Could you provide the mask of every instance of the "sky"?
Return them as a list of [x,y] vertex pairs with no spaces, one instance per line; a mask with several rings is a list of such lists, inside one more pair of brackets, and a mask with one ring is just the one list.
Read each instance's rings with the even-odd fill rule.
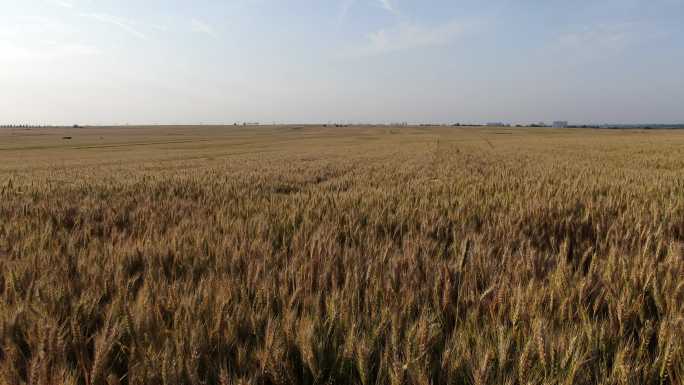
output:
[[356,123],[427,122],[438,123],[528,122],[566,120],[575,123],[684,123],[684,0],[192,0],[0,0],[0,123],[51,124],[166,124],[255,122],[298,123],[341,122]]

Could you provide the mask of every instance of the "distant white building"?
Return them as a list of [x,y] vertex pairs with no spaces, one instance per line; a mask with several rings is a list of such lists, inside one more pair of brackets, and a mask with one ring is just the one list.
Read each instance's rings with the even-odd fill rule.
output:
[[554,121],[552,125],[553,128],[567,128],[568,126],[568,122],[566,121]]

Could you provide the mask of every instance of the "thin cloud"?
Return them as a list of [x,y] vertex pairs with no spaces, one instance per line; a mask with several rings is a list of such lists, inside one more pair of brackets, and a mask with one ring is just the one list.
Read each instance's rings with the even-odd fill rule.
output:
[[149,27],[158,31],[162,32],[166,32],[170,29],[165,25],[157,24],[150,24]]
[[138,38],[142,39],[146,39],[149,37],[147,35],[135,27],[134,23],[129,20],[115,16],[107,14],[97,13],[81,13],[80,16],[88,18],[102,23],[111,25],[115,26],[128,33]]
[[622,46],[628,42],[630,33],[628,27],[624,25],[598,25],[590,27],[588,26],[583,27],[579,30],[566,33],[557,38],[560,45],[566,47],[576,47],[585,46],[589,44],[602,46],[606,48]]
[[74,27],[66,23],[56,20],[44,17],[34,16],[27,16],[14,19],[10,19],[8,23],[0,25],[0,38],[8,38],[26,41],[29,37],[38,40],[45,40],[46,37],[53,38],[67,36],[74,33]]
[[38,44],[27,45],[25,44],[19,45],[6,42],[0,41],[0,49],[5,54],[8,61],[17,61],[19,62],[41,60],[45,61],[55,59],[85,57],[99,55],[103,53],[99,48],[94,46],[80,43],[56,42],[45,42]]
[[61,7],[68,8],[74,8],[74,4],[72,1],[64,0],[53,0],[53,3]]
[[391,0],[378,0],[381,7],[387,11],[391,13],[396,13],[396,9],[391,2]]
[[357,0],[343,0],[340,10],[338,14],[338,22],[340,22],[344,20],[347,16],[350,10],[354,5],[356,1]]
[[596,53],[608,51],[619,51],[624,49],[633,44],[643,41],[660,37],[666,34],[665,32],[641,23],[625,22],[620,23],[607,23],[584,26],[579,27],[560,35],[556,41],[557,47],[564,50],[576,50],[596,52]]
[[427,26],[416,24],[404,23],[392,28],[383,29],[370,33],[367,37],[365,42],[353,48],[347,52],[354,56],[361,56],[374,55],[406,50],[429,46],[436,46],[445,45],[457,39],[473,27],[473,23],[466,23],[455,20],[444,24],[432,26]]
[[190,24],[191,26],[192,31],[205,34],[213,38],[217,38],[216,32],[215,32],[213,27],[207,23],[197,19],[192,19]]

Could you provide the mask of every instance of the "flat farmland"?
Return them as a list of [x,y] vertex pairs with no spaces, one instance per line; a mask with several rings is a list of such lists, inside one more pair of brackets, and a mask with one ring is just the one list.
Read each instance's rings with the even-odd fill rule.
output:
[[402,127],[380,126],[331,127],[303,126],[185,126],[0,129],[0,384],[372,384],[679,384],[684,378],[684,130],[597,130],[491,127]]

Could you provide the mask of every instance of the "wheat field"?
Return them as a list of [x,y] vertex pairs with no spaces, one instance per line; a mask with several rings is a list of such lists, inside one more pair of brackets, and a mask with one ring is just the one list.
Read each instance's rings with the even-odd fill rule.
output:
[[160,384],[349,385],[554,384],[680,384],[684,382],[684,131],[577,130],[446,127],[199,126],[0,130],[0,384]]

